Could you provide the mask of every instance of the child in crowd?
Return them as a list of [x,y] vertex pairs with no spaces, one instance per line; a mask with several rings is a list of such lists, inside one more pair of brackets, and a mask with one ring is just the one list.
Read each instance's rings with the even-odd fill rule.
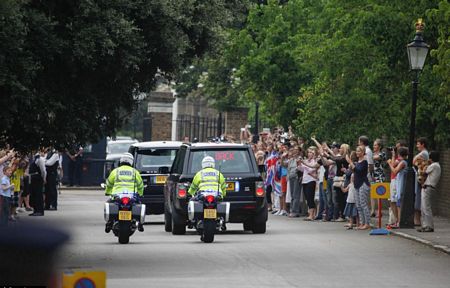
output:
[[18,158],[13,161],[12,170],[11,182],[13,183],[14,187],[13,196],[12,194],[11,203],[10,218],[8,218],[12,221],[16,221],[16,216],[17,212],[16,211],[19,206],[19,196],[21,189],[21,182],[23,178],[24,174],[24,170],[20,166],[20,159]]
[[12,174],[12,168],[10,167],[6,167],[2,170],[4,175],[1,179],[0,196],[0,227],[3,226],[7,226],[10,213],[10,211],[11,199],[14,188],[14,184],[11,184],[10,179],[10,178]]

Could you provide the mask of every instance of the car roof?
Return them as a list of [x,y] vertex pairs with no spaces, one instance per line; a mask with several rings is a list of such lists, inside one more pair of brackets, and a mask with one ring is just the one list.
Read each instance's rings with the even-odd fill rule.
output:
[[137,143],[140,141],[133,139],[121,139],[119,140],[110,140],[107,142],[108,144],[121,143],[127,143],[134,144],[132,143]]
[[123,136],[109,137],[108,135],[107,139],[108,141],[123,140],[137,140],[135,139],[130,136]]
[[132,147],[141,148],[139,149],[154,148],[179,148],[183,143],[184,142],[176,141],[149,141],[147,142],[141,142],[133,144]]
[[214,142],[199,142],[197,143],[192,143],[190,146],[193,148],[248,148],[248,145],[246,144],[235,143],[221,142],[216,143]]

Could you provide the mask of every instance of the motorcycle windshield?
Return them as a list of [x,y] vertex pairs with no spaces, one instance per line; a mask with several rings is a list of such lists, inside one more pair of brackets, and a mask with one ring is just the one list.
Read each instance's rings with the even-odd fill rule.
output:
[[200,195],[206,196],[211,195],[217,198],[219,196],[219,192],[217,191],[213,191],[209,190],[207,191],[198,191],[197,195],[198,194],[202,194]]
[[115,194],[116,197],[122,198],[126,197],[131,198],[135,198],[137,193],[133,192],[134,191],[125,190],[123,191],[121,191]]

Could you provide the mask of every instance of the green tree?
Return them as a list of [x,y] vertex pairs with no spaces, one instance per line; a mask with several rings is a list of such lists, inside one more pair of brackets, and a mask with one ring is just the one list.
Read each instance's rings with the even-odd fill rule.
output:
[[136,104],[136,97],[139,93],[150,91],[155,82],[155,75],[159,73],[170,79],[192,59],[203,54],[219,42],[219,31],[225,26],[231,24],[236,7],[226,0],[201,1],[197,0],[156,0],[152,1],[106,0],[93,1],[83,0],[71,0],[23,1],[6,0],[0,2],[0,105],[2,109],[0,116],[0,139],[23,149],[51,143],[68,144],[75,142],[96,141],[100,136],[111,135],[128,118]]
[[[405,46],[414,37],[414,21],[422,16],[426,23],[431,22],[425,30],[425,39],[431,46],[432,52],[420,77],[417,123],[417,135],[427,136],[438,144],[447,145],[449,137],[448,128],[450,124],[447,114],[450,108],[448,98],[448,58],[448,2],[436,0],[430,1],[419,1],[413,5],[405,1],[352,0],[348,1],[329,0],[325,1],[293,0],[281,5],[276,1],[268,1],[267,5],[254,5],[250,11],[244,28],[229,35],[227,45],[220,58],[215,60],[215,71],[235,66],[234,74],[240,79],[239,85],[233,87],[242,98],[250,103],[255,99],[259,99],[274,122],[286,125],[294,120],[299,134],[305,137],[315,135],[321,139],[332,139],[353,144],[359,135],[366,134],[371,138],[386,136],[391,139],[406,138],[409,132],[412,74],[408,70],[408,63]],[[222,78],[208,77],[207,81],[216,82],[208,85],[214,86],[224,82]],[[233,55],[233,66],[229,66],[228,55]]]

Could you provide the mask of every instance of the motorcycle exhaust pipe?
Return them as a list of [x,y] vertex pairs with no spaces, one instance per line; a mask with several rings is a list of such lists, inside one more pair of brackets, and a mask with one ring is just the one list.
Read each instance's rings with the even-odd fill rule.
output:
[[110,208],[109,210],[110,205],[109,204],[111,203],[104,203],[104,218],[105,222],[108,222],[110,217]]

